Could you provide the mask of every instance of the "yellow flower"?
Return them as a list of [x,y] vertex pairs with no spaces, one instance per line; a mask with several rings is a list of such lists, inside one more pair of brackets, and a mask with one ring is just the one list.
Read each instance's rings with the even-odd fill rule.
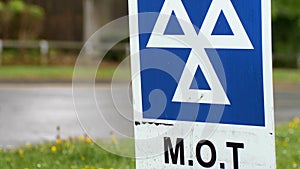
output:
[[288,142],[286,141],[285,141],[281,144],[285,147],[289,146],[288,145]]
[[295,128],[295,124],[292,122],[290,122],[289,125],[288,125],[290,129],[291,129]]
[[51,150],[52,152],[56,152],[57,150],[56,146],[51,146]]
[[111,168],[109,169],[113,169],[115,168]]
[[117,144],[117,140],[114,134],[112,132],[110,135],[110,140],[111,138],[112,143],[116,145]]
[[86,138],[85,142],[89,144],[90,143],[92,142],[91,138]]
[[300,119],[297,117],[296,116],[293,120],[293,123],[298,124],[300,121]]
[[22,150],[20,150],[18,151],[19,157],[24,158],[24,151]]
[[62,140],[60,139],[56,139],[56,143],[57,145],[61,145],[62,144]]
[[23,169],[30,169],[26,167],[26,168]]
[[79,135],[79,140],[82,141],[86,138],[82,135],[80,137]]
[[81,156],[81,160],[84,161],[85,159],[85,157],[83,156]]

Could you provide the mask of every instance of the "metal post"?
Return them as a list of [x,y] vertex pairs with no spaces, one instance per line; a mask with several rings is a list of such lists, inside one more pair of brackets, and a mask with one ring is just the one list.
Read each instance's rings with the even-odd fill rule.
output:
[[48,61],[47,58],[47,56],[49,52],[49,45],[48,41],[44,40],[41,40],[40,43],[40,47],[41,59],[41,63],[42,65],[46,65]]

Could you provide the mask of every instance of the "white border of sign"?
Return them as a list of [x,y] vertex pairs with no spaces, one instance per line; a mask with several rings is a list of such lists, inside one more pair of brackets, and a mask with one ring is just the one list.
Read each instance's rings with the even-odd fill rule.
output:
[[[252,151],[240,156],[246,156],[240,162],[240,168],[247,169],[276,169],[275,145],[273,92],[272,69],[272,57],[271,22],[271,0],[261,0],[262,6],[262,39],[263,65],[265,117],[265,127],[247,126],[238,125],[218,124],[196,123],[191,127],[191,122],[176,122],[176,127],[181,128],[185,128],[188,124],[192,129],[191,133],[185,135],[190,143],[193,144],[198,141],[203,134],[198,135],[194,130],[195,130],[199,133],[203,133],[207,126],[211,126],[218,129],[214,130],[214,134],[209,136],[212,141],[216,144],[216,147],[222,147],[225,143],[220,141],[220,137],[226,137],[228,142],[243,141],[247,142],[245,150]],[[150,139],[155,137],[159,140],[163,139],[163,134],[175,135],[175,136],[180,137],[180,132],[168,131],[167,127],[152,126],[148,124],[135,126],[136,154],[137,160],[137,169],[146,169],[150,167],[155,168],[164,167],[159,163],[164,164],[163,155],[152,149],[162,148],[164,145],[157,145],[156,141],[152,140],[155,145],[151,146]],[[153,120],[142,119],[142,99],[141,86],[139,45],[138,8],[137,0],[129,0],[130,32],[132,76],[133,101],[134,113],[134,120],[141,122],[147,121],[153,122]],[[218,154],[218,161],[227,162],[226,165],[233,165],[228,156],[226,156],[226,150],[223,151]],[[162,135],[153,134],[154,130],[159,130]],[[166,122],[162,120],[155,120],[156,123]],[[183,166],[173,166],[170,168],[179,168]],[[191,153],[190,158],[194,158],[194,154]],[[186,146],[187,151],[191,148]],[[163,149],[159,151],[163,154]],[[252,162],[248,160],[252,158]],[[228,151],[227,154],[232,152]]]

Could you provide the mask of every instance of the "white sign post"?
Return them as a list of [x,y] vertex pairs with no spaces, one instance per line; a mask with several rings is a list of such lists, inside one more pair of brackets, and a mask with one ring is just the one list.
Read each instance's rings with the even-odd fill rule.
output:
[[136,165],[138,169],[157,169],[161,168],[170,169],[202,168],[223,169],[276,169],[275,153],[272,72],[271,34],[271,0],[255,0],[251,1],[239,0],[129,0],[132,78],[135,128]]

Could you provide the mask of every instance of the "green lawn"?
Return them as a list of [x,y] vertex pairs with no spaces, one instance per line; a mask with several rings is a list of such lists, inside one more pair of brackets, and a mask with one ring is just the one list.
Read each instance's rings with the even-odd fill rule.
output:
[[300,69],[274,69],[273,78],[274,76],[274,82],[278,82],[295,83],[300,83]]
[[281,125],[276,127],[276,146],[277,164],[277,168],[280,169],[300,169],[300,125],[299,118],[294,118],[291,122],[285,125]]
[[[130,158],[120,157],[109,153],[101,149],[88,138],[82,137],[65,140],[58,140],[52,143],[46,143],[39,145],[28,145],[13,149],[5,150],[0,149],[0,164],[1,168],[14,169],[36,169],[40,168],[49,169],[57,168],[62,169],[135,169],[135,161]],[[282,125],[276,126],[276,145],[277,165],[277,169],[300,169],[300,125],[299,118],[294,118],[290,123]],[[107,140],[106,142],[102,141],[102,144],[118,147],[117,144],[112,144],[112,140]],[[134,148],[130,148],[132,152]],[[126,151],[123,148],[122,151]]]
[[46,66],[1,66],[0,69],[0,78],[3,79],[69,79],[72,77],[73,71],[73,67],[68,67],[52,66],[54,67]]
[[[7,79],[13,80],[17,79],[26,80],[65,80],[72,80],[73,72],[74,68],[70,66],[0,66],[0,80]],[[300,69],[297,70],[293,69],[274,69],[274,82],[295,83],[300,83]],[[107,67],[101,67],[97,73],[97,80],[110,80],[113,75],[114,75],[115,69],[112,65]],[[130,76],[130,70],[129,69],[118,72],[118,77],[122,77],[129,78]],[[81,69],[80,74],[79,72],[79,77],[85,77],[92,71],[88,68],[84,69]]]
[[[1,66],[0,69],[0,80],[6,79],[13,80],[72,80],[73,75],[74,67],[68,66]],[[108,80],[112,77],[115,71],[115,67],[104,67],[106,68],[101,68],[97,73],[97,79]],[[95,73],[89,68],[81,68],[78,74],[80,78],[84,78],[88,76],[92,73]],[[130,76],[129,71],[125,72],[124,72],[124,76]],[[126,72],[128,75],[125,74]]]
[[77,138],[65,140],[58,140],[53,143],[47,143],[40,145],[28,145],[20,147],[15,149],[5,150],[0,149],[0,163],[1,169],[40,169],[38,168],[47,169],[133,169],[135,165],[135,161],[131,158],[127,158],[114,155],[105,151],[100,148],[95,144],[88,138],[81,139]]

